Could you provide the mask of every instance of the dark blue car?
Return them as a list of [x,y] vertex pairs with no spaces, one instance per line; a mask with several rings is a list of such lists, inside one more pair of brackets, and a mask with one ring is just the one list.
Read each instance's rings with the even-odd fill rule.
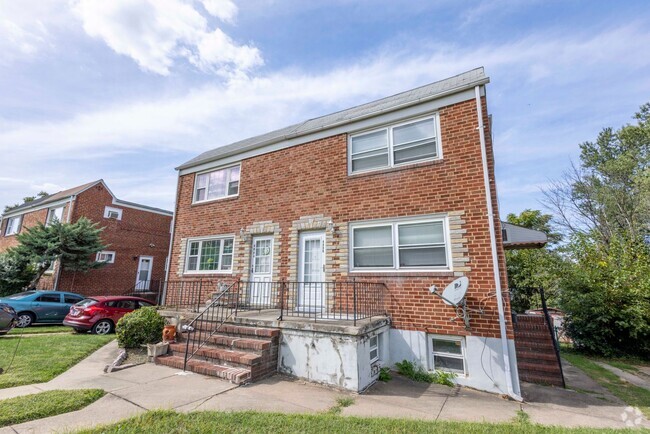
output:
[[27,291],[0,298],[0,303],[5,303],[13,308],[17,313],[18,318],[16,323],[16,327],[27,327],[35,323],[61,323],[69,311],[71,306],[84,299],[84,296],[74,293],[55,291],[46,291],[35,290],[31,291]]

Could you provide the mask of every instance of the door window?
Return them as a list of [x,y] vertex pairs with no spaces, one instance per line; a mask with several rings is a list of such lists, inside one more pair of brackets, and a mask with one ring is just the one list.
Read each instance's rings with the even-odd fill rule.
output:
[[253,264],[253,272],[257,274],[267,274],[271,273],[271,239],[260,239],[255,241],[253,248],[253,256],[254,260]]
[[61,299],[59,294],[43,294],[36,299],[37,302],[45,302],[60,303]]

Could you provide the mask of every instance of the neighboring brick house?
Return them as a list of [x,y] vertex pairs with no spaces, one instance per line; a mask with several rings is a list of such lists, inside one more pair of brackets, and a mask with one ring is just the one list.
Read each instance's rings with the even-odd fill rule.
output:
[[[346,357],[323,340],[300,347],[284,337],[280,349],[279,369],[310,379],[360,390],[377,378],[376,359],[388,366],[407,358],[431,369],[447,369],[457,373],[459,384],[518,397],[519,391],[510,308],[507,296],[507,280],[495,182],[493,150],[485,90],[488,79],[481,68],[429,85],[208,151],[180,166],[168,280],[237,278],[254,282],[331,282],[368,281],[385,283],[388,293],[386,308],[391,325],[371,330]],[[470,280],[466,299],[471,318],[469,330],[455,316],[457,311],[429,291],[433,284],[441,290],[463,275]],[[179,297],[180,285],[168,287],[167,300]],[[349,362],[354,373],[338,371]],[[371,352],[369,358],[360,354],[363,348]],[[359,377],[348,385],[349,377]]]
[[164,279],[166,259],[169,247],[172,212],[117,199],[102,179],[25,203],[3,214],[0,223],[0,253],[18,244],[16,234],[40,222],[45,224],[55,217],[63,222],[74,222],[83,216],[100,225],[103,229],[101,237],[106,249],[96,255],[95,260],[108,262],[103,267],[84,273],[64,270],[56,262],[39,281],[39,288],[77,292],[83,295],[111,295],[142,291],[155,290],[156,282]]

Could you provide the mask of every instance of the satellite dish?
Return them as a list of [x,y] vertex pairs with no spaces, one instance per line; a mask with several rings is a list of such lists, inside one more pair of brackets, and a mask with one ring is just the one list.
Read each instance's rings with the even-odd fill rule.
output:
[[449,284],[445,289],[442,294],[443,301],[448,305],[458,305],[464,298],[468,289],[469,283],[469,279],[466,277],[460,277]]

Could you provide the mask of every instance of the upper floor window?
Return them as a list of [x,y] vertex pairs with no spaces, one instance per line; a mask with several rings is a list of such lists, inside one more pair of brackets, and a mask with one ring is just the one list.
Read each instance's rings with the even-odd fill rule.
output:
[[194,195],[194,202],[199,202],[234,196],[238,195],[239,191],[240,169],[240,165],[230,167],[196,175]]
[[216,238],[200,240],[190,240],[188,243],[185,269],[186,273],[208,273],[232,271],[234,237],[224,237],[222,238]]
[[105,209],[104,214],[104,218],[120,220],[122,219],[122,209],[107,206]]
[[415,162],[440,158],[439,121],[438,115],[390,126],[380,129],[350,136],[349,144],[350,166],[350,173],[355,173],[392,167]]
[[353,270],[394,270],[449,269],[449,247],[444,218],[421,220],[407,220],[391,222],[365,223],[356,223],[351,225],[352,240],[351,261]]
[[62,206],[60,207],[54,208],[50,208],[48,211],[47,219],[46,221],[46,225],[52,224],[55,221],[62,222],[64,207]]
[[96,254],[96,262],[114,263],[116,255],[114,251],[101,251]]
[[11,217],[7,219],[7,222],[4,235],[8,236],[16,234],[20,231],[20,228],[22,220],[22,216],[14,216],[16,217]]

